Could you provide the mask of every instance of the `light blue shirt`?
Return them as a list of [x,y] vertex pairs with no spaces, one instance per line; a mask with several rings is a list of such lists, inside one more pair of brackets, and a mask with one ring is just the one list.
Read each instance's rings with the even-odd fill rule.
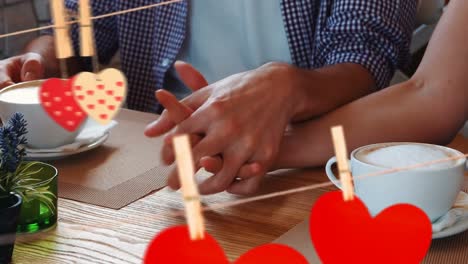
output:
[[265,63],[273,61],[291,63],[291,57],[280,7],[280,0],[190,0],[189,5],[189,12],[187,34],[178,59],[189,62],[203,74],[209,83],[214,82],[234,74],[257,68]]
[[[188,0],[175,4],[139,12],[135,15],[121,17],[113,16],[93,21],[94,34],[101,64],[107,64],[119,50],[122,66],[121,67],[127,77],[128,85],[127,101],[129,109],[157,113],[162,110],[162,106],[154,100],[154,90],[163,88],[172,92],[180,99],[190,93],[180,80],[174,70],[173,64],[178,55],[188,58],[206,73],[211,80],[218,79],[229,73],[236,72],[259,65],[270,60],[289,61],[286,45],[289,47],[293,65],[305,69],[314,69],[342,63],[357,63],[370,71],[379,89],[386,87],[390,81],[396,68],[403,68],[409,61],[409,45],[413,31],[417,2],[413,0],[402,1],[388,0],[369,1],[357,0],[339,0],[333,1],[311,0],[192,0],[194,5],[192,17],[197,19],[188,20]],[[128,10],[156,0],[135,1],[113,0],[90,1],[94,16],[103,15],[119,10]],[[210,25],[199,36],[218,37],[218,41],[207,42],[204,49],[199,48],[200,44],[191,45],[192,39],[205,24]],[[186,54],[204,54],[206,50],[211,56],[200,57],[208,63],[181,53],[181,46],[184,42],[186,29],[194,26],[194,33],[187,39]],[[73,26],[71,30],[75,53],[79,54],[80,33],[79,27]],[[78,12],[79,0],[65,0],[67,9]],[[203,15],[204,10],[207,17],[215,17],[211,24]],[[90,70],[91,66],[87,59],[81,62]],[[51,35],[54,31],[49,28],[41,33]],[[224,67],[218,71],[212,71],[214,63],[218,67]],[[283,30],[287,32],[288,46],[286,43]],[[224,48],[220,56],[219,48]],[[227,24],[228,28],[220,27]]]

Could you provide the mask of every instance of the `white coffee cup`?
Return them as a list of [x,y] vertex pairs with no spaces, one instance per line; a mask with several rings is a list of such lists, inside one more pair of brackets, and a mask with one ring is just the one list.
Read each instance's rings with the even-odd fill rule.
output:
[[[3,122],[7,122],[13,114],[17,112],[23,114],[27,124],[28,133],[26,136],[28,143],[28,147],[36,149],[49,149],[59,147],[68,144],[73,143],[83,127],[83,125],[74,131],[70,132],[66,130],[56,123],[43,109],[39,100],[39,88],[43,81],[32,81],[15,84],[5,88],[0,91],[0,117]],[[21,89],[29,89],[27,91],[21,92]],[[13,91],[14,93],[6,94]]]
[[[423,210],[433,222],[448,212],[453,205],[459,192],[462,188],[464,180],[464,171],[466,168],[466,159],[460,151],[436,145],[417,143],[400,142],[398,143],[387,143],[375,144],[361,147],[355,150],[351,154],[351,158],[350,165],[354,183],[355,193],[364,203],[367,207],[371,215],[375,216],[386,208],[396,204],[404,203],[413,205]],[[432,167],[421,167],[373,176],[369,174],[374,174],[395,168],[395,164],[389,166],[372,164],[359,158],[364,153],[394,146],[399,147],[407,145],[411,148],[415,146],[421,146],[429,148],[434,148],[435,152],[442,151],[446,154],[446,159],[453,157],[462,157],[452,161],[432,165]],[[341,183],[335,176],[332,171],[333,164],[336,163],[336,157],[332,157],[326,164],[326,173],[330,180],[339,188],[341,188]],[[398,158],[404,161],[405,157],[400,155]],[[396,167],[408,167],[412,165],[406,165]]]

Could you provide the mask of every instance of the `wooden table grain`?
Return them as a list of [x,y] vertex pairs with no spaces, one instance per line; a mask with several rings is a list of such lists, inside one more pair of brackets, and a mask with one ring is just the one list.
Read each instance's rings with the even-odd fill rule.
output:
[[[119,210],[109,209],[64,199],[59,199],[59,219],[56,228],[40,234],[18,237],[12,263],[142,263],[142,258],[148,244],[155,235],[164,229],[176,225],[185,224],[185,218],[163,216],[172,211],[183,209],[180,194],[166,188],[149,195]],[[327,191],[336,190],[333,186],[310,191],[258,201],[205,213],[207,231],[216,238],[230,260],[233,260],[252,248],[272,241],[299,223],[307,217],[314,202]],[[273,173],[266,178],[259,195],[328,181],[322,167],[317,169],[287,170]],[[204,197],[204,204],[210,204],[236,200],[240,197],[224,193]],[[458,136],[450,146],[464,152],[468,152],[468,140]],[[468,176],[465,184],[468,189]]]

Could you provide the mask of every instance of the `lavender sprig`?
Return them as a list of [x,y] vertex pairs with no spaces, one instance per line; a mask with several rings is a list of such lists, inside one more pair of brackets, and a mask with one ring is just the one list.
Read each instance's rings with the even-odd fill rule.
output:
[[27,142],[25,136],[28,133],[26,128],[27,124],[23,117],[23,115],[19,113],[15,113],[8,122],[6,126],[0,128],[0,140],[1,162],[1,166],[0,170],[6,172],[15,172],[22,161],[26,153],[25,152],[24,146]]
[[20,113],[15,113],[10,119],[8,122],[8,126],[15,132],[17,137],[20,138],[26,135],[27,133],[27,122],[24,120],[24,116]]

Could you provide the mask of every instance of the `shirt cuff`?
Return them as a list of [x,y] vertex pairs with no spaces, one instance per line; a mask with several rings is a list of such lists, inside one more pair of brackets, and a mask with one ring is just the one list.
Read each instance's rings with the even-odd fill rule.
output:
[[371,52],[345,52],[341,53],[335,53],[328,55],[326,61],[326,65],[332,65],[346,63],[353,63],[358,64],[362,66],[368,70],[375,80],[376,86],[379,90],[388,86],[393,76],[395,70],[392,64],[388,62],[385,58],[376,55]]

